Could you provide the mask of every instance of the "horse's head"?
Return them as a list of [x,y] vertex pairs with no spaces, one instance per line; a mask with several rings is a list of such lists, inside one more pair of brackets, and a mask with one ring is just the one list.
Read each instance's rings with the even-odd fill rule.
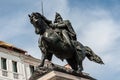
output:
[[28,15],[30,19],[31,25],[32,23],[35,29],[35,33],[37,34],[41,34],[44,33],[45,30],[47,25],[46,24],[43,18],[41,17],[44,15],[39,14],[41,13],[35,12],[36,13],[32,13],[31,15]]

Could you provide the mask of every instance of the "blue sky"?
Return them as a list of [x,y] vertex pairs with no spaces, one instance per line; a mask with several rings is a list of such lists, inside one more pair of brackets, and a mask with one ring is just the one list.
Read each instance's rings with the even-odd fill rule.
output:
[[[97,54],[102,58],[105,63],[105,65],[101,65],[91,62],[87,59],[85,59],[83,64],[84,68],[84,72],[88,73],[92,76],[99,80],[120,80],[120,52],[120,26],[119,28],[120,22],[120,15],[119,17],[120,11],[120,1],[118,0],[68,0],[43,0],[44,4],[44,12],[45,16],[49,19],[54,20],[55,12],[59,12],[63,17],[65,19],[69,19],[71,22],[77,34],[78,40],[85,45],[86,45],[92,48],[96,54]],[[34,29],[32,25],[31,25],[29,21],[28,14],[30,14],[33,12],[41,12],[41,1],[39,0],[11,0],[1,0],[0,3],[0,40],[3,41],[10,43],[17,47],[21,48],[28,51],[28,55],[29,54],[37,58],[41,58],[41,54],[39,49],[37,45],[38,45],[38,40],[39,36],[34,33]],[[54,57],[53,60],[54,63],[58,63],[62,65],[66,64],[66,62],[62,62],[58,59]]]

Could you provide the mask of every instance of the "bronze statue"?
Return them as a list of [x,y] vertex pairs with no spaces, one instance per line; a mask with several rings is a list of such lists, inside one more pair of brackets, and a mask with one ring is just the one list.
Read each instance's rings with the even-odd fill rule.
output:
[[51,27],[62,37],[60,38],[64,40],[62,41],[66,41],[65,42],[70,44],[68,45],[72,45],[71,39],[72,40],[76,40],[77,38],[76,39],[76,34],[73,28],[72,27],[72,26],[69,20],[63,20],[60,14],[58,13],[56,13],[55,17],[54,24],[51,24]]
[[[58,27],[59,31],[60,29],[65,30],[67,31],[66,35],[68,33],[69,38],[73,40],[74,40],[78,39],[76,38],[76,34],[69,20],[63,20],[60,14],[58,13],[56,13],[54,24],[57,29]],[[65,34],[63,30],[62,32],[64,34]]]
[[81,43],[77,41],[76,34],[72,27],[70,22],[68,21],[70,20],[63,20],[59,13],[56,13],[56,17],[54,23],[51,23],[53,22],[49,20],[44,16],[39,13],[35,12],[37,13],[33,13],[30,15],[29,16],[31,24],[33,24],[33,25],[35,29],[35,33],[40,35],[41,39],[40,37],[38,43],[41,50],[43,54],[42,55],[42,61],[40,65],[38,66],[40,67],[44,66],[45,59],[49,59],[47,60],[51,61],[53,53],[57,58],[58,58],[62,60],[66,59],[66,60],[71,67],[76,71],[77,71],[81,72],[83,69],[82,62],[86,56],[89,60],[90,60],[100,64],[104,64],[101,58],[98,56],[87,46],[82,45]]

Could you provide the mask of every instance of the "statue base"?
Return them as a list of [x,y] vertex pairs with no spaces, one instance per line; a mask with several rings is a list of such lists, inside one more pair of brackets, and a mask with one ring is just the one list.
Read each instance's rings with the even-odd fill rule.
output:
[[97,80],[91,77],[87,74],[82,72],[75,72],[74,70],[63,67],[64,66],[55,65],[51,63],[45,63],[45,66],[43,67],[38,67],[30,78],[29,80]]

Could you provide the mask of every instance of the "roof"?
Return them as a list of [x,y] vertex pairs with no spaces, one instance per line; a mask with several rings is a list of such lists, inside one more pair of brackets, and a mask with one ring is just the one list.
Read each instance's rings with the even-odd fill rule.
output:
[[0,41],[0,47],[11,50],[17,52],[25,54],[27,51],[24,50],[16,47],[11,44],[4,42],[5,41]]

